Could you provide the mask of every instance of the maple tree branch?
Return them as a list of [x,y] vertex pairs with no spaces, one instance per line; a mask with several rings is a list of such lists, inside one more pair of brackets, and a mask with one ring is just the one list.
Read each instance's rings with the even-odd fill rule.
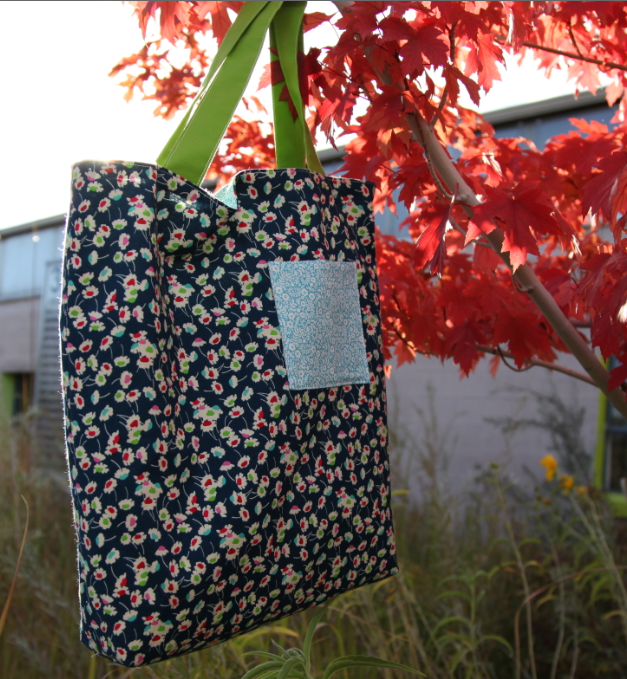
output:
[[[448,89],[449,88],[445,87],[442,93],[440,102],[438,108],[431,121],[430,126],[433,129],[439,118],[445,106],[448,101]],[[442,127],[444,128],[444,132],[446,132],[445,126],[442,122]]]
[[574,327],[585,328],[589,329],[590,327],[591,329],[591,322],[587,321],[582,321],[578,319],[575,319],[571,318],[569,320]]
[[[499,356],[504,364],[511,370],[515,372],[525,372],[534,367],[540,367],[552,371],[558,372],[583,382],[596,388],[596,383],[588,375],[562,365],[536,359],[525,359],[525,363],[527,367],[519,369],[510,365],[506,359],[515,359],[514,355],[509,352],[505,351],[499,347],[493,348],[477,344],[476,348],[481,352]],[[440,358],[437,354],[428,353],[420,350],[397,329],[395,326],[393,330],[398,339],[413,353],[429,357]],[[398,300],[393,296],[395,302],[400,311]]]
[[[527,264],[520,265],[514,275],[557,334],[589,375],[593,383],[603,392],[610,402],[623,416],[627,417],[627,402],[625,394],[619,387],[610,391],[608,387],[609,373],[592,350],[567,318],[553,297],[540,281],[531,267]],[[472,207],[480,204],[480,200],[466,182],[432,129],[417,110],[406,115],[406,119],[414,138],[422,147],[428,161],[444,184],[448,187],[457,187],[457,202],[462,203],[466,212],[472,217]],[[488,234],[484,234],[494,250],[513,272],[509,253],[502,251],[504,236],[503,231],[498,227]],[[383,73],[372,64],[373,68],[383,83],[389,86],[395,84],[388,73]],[[397,87],[402,88],[397,82]]]
[[[591,382],[598,387],[617,411],[627,418],[627,401],[625,393],[619,388],[609,390],[609,373],[591,348],[563,312],[553,297],[540,281],[531,267],[527,264],[522,264],[513,274],[557,334],[591,378]],[[444,147],[418,110],[406,115],[407,123],[416,141],[422,146],[425,156],[437,174],[448,188],[456,187],[457,202],[462,203],[464,210],[472,217],[472,207],[480,204],[480,200],[464,179]],[[493,249],[509,267],[513,271],[509,253],[503,251],[504,232],[497,226],[490,234],[484,234]],[[364,50],[374,70],[383,83],[390,86],[395,84],[403,92],[403,85],[394,82],[388,73],[382,73],[372,62],[369,50]],[[627,71],[626,66],[584,57],[584,61]],[[352,3],[336,0],[335,4],[341,12],[351,11],[350,7]],[[525,42],[524,46],[561,53],[561,51]],[[578,54],[562,53],[570,58],[581,59]]]
[[[431,175],[437,187],[443,196],[449,200],[452,200],[453,194],[449,193],[443,184],[436,170],[433,165],[430,157],[425,152],[425,158]],[[421,130],[419,128],[418,132],[421,138],[416,140],[424,149],[425,147],[426,141]],[[429,126],[429,130],[433,131],[433,128]]]
[[[536,359],[525,359],[524,361],[527,367],[520,369],[510,365],[506,359],[515,359],[514,355],[509,352],[503,350],[500,346],[496,348],[480,345],[476,345],[477,350],[494,355],[499,356],[504,364],[511,370],[515,372],[525,372],[534,367],[540,367],[552,371],[558,372],[583,382],[596,388],[596,383],[588,375],[562,365]],[[424,356],[439,358],[437,354],[428,353],[420,350],[409,340],[394,325],[393,330],[398,339],[406,346],[408,350],[415,354],[420,354]],[[394,294],[393,299],[398,309],[402,312],[400,304]]]
[[489,347],[477,345],[477,350],[494,355],[500,356],[507,367],[517,372],[524,371],[533,367],[541,367],[551,371],[559,372],[568,376],[579,380],[596,388],[596,383],[587,375],[562,365],[536,359],[525,359],[525,364],[529,366],[528,368],[519,369],[510,367],[505,360],[505,358],[514,359],[515,357],[509,352],[505,351],[500,348],[496,349]]
[[[620,413],[627,417],[627,402],[624,392],[619,388],[608,390],[609,374],[596,355],[565,315],[553,297],[537,277],[534,271],[527,263],[517,269],[515,277],[551,325],[560,338],[577,359],[596,385]],[[424,139],[426,143],[423,151],[431,156],[432,162],[446,186],[459,185],[458,202],[465,203],[464,209],[472,216],[472,206],[478,205],[480,201],[468,185],[439,141],[420,114],[416,112],[408,116],[408,122],[419,143]],[[502,252],[504,235],[501,229],[497,227],[489,234],[484,234],[492,247],[508,266],[512,269],[509,253]]]
[[459,22],[455,21],[452,25],[449,31],[450,55],[450,61],[453,66],[455,66],[456,45],[455,40],[455,35],[457,26]]
[[[586,56],[571,52],[534,43],[527,41],[523,41],[522,45],[529,48],[544,51],[577,60],[595,64],[605,68],[607,70],[615,69],[625,71],[627,71],[627,65],[621,64],[614,62],[597,59],[593,57]],[[495,37],[495,39],[499,44],[506,45],[507,43],[507,39],[500,37]]]

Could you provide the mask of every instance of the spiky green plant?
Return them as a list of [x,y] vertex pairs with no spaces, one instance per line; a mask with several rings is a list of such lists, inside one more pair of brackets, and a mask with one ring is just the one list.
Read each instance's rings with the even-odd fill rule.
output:
[[316,673],[311,661],[311,648],[314,634],[327,609],[327,605],[322,605],[310,621],[304,640],[302,649],[296,648],[284,649],[274,642],[279,653],[253,652],[246,655],[254,655],[269,659],[267,661],[249,670],[241,679],[315,679],[318,675],[324,679],[328,679],[340,671],[355,668],[373,668],[402,670],[413,674],[425,676],[424,674],[410,667],[376,657],[360,655],[352,655],[342,656],[331,660],[322,673]]

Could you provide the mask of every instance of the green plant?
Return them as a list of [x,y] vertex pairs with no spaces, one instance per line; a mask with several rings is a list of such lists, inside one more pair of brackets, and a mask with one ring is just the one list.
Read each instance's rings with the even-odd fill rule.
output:
[[317,676],[328,679],[335,674],[343,670],[360,667],[371,668],[396,669],[424,676],[421,672],[401,664],[374,657],[359,655],[351,655],[335,658],[329,663],[321,674],[316,673],[311,661],[311,648],[314,634],[328,606],[322,605],[309,624],[304,640],[302,649],[294,648],[286,650],[275,644],[280,654],[260,652],[254,652],[248,655],[255,655],[270,659],[248,671],[242,679],[313,679]]
[[15,571],[8,594],[0,615],[0,637],[1,637],[8,614],[13,594],[16,584],[27,535],[28,531],[28,504],[22,495],[23,500],[26,505],[27,512],[25,526],[15,569]]
[[[456,615],[449,615],[438,622],[433,631],[437,639],[438,655],[442,654],[448,646],[455,646],[455,653],[451,656],[447,669],[453,676],[460,665],[464,668],[466,677],[473,677],[485,664],[480,658],[479,646],[487,642],[495,642],[503,646],[513,656],[513,650],[509,642],[498,634],[484,634],[478,621],[479,606],[488,592],[489,583],[499,570],[497,565],[488,572],[481,570],[465,575],[456,575],[445,578],[441,581],[440,586],[453,585],[455,589],[445,591],[438,595],[437,599],[456,599],[460,606]],[[441,628],[446,634],[437,636]],[[452,632],[451,627],[457,628]]]

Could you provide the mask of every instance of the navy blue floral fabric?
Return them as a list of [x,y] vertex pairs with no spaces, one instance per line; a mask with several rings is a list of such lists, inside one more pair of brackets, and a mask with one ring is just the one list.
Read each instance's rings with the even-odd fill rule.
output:
[[[300,170],[258,170],[237,174],[233,183],[235,200],[229,206],[163,168],[136,163],[85,161],[74,167],[72,201],[68,215],[60,325],[68,463],[77,527],[82,641],[92,650],[126,666],[138,666],[196,650],[319,603],[343,591],[388,577],[397,571],[390,504],[385,392],[372,217],[372,184]],[[309,260],[355,262],[369,382],[306,390],[290,389],[268,263]]]

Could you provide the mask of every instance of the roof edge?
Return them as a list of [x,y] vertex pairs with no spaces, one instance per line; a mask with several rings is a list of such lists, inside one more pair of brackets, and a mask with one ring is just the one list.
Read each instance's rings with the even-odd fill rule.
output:
[[499,109],[482,114],[484,119],[493,125],[505,124],[543,116],[555,114],[567,111],[587,108],[603,104],[607,105],[605,92],[605,88],[599,88],[595,95],[587,91],[581,92],[578,96],[572,95],[564,95],[525,104]]
[[63,214],[53,216],[2,229],[0,229],[0,239],[25,233],[29,233],[65,225],[67,215]]

